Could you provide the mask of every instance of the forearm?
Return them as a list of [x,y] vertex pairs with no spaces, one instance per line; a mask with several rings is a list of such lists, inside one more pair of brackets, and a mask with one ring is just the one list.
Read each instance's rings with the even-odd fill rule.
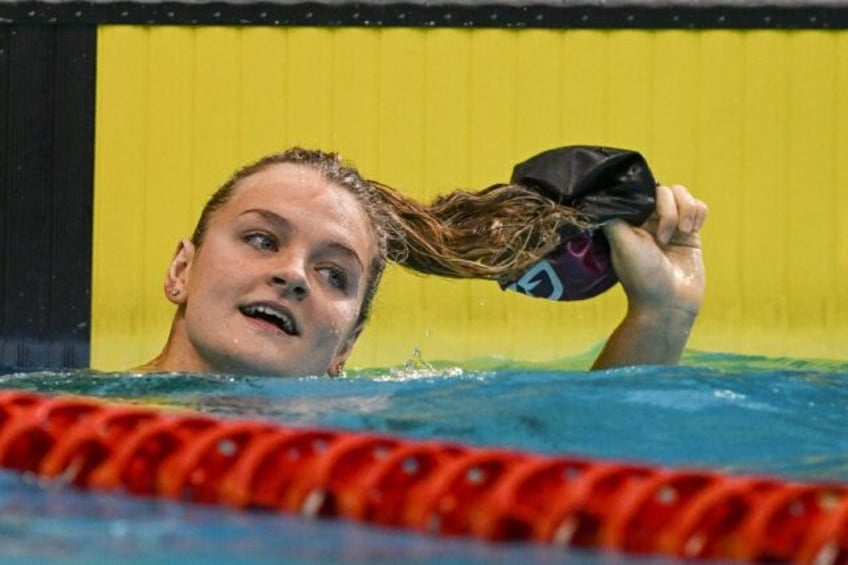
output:
[[611,335],[592,367],[593,370],[629,365],[672,365],[678,363],[687,342],[696,317],[695,313],[687,310],[675,308],[668,308],[659,310],[645,310],[629,309],[623,320]]

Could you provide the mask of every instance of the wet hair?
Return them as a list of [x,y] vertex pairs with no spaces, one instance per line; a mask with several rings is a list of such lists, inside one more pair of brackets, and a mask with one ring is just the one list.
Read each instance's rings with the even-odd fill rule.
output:
[[338,154],[295,147],[283,152],[269,155],[236,171],[209,199],[202,211],[192,237],[195,247],[202,245],[212,215],[230,200],[240,181],[271,166],[285,163],[303,165],[320,173],[325,179],[346,189],[354,196],[368,216],[377,246],[377,254],[369,264],[364,298],[357,321],[360,326],[367,320],[374,297],[387,261],[391,261],[421,273],[458,278],[477,278],[499,280],[514,279],[557,246],[563,229],[588,225],[575,209],[560,205],[534,191],[518,185],[494,185],[478,192],[458,190],[438,198],[430,204],[421,203],[380,182],[367,180]]
[[381,195],[394,222],[394,232],[402,235],[389,243],[389,257],[393,261],[418,272],[456,278],[475,278],[495,280],[514,280],[558,245],[565,230],[589,228],[589,223],[573,208],[561,205],[531,189],[515,184],[494,185],[477,192],[458,190],[439,197],[429,204],[422,204],[383,184],[372,180],[373,185]]

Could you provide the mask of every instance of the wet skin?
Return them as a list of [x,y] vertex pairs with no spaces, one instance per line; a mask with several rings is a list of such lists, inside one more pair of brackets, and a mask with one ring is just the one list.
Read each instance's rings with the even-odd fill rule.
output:
[[282,376],[331,374],[347,358],[361,328],[356,323],[366,289],[368,266],[376,252],[375,238],[365,213],[351,192],[326,180],[321,174],[300,164],[276,164],[240,181],[232,199],[212,215],[204,240],[197,249],[187,240],[180,241],[165,282],[167,297],[179,307],[165,351],[145,368],[166,371],[213,372]]

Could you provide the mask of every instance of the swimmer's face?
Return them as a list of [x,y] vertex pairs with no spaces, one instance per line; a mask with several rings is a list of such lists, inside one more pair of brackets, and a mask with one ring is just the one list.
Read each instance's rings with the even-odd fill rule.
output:
[[365,295],[369,265],[378,251],[367,215],[352,194],[307,166],[286,163],[273,165],[239,181],[232,198],[212,215],[202,243],[197,249],[188,240],[181,242],[170,268],[166,286],[180,291],[168,297],[181,307],[171,338],[171,347],[179,370],[285,376],[330,374],[347,358],[358,334],[357,318]]

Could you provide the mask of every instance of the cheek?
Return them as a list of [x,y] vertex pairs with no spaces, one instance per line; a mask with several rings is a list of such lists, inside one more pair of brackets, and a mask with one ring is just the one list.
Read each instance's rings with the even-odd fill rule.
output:
[[202,256],[200,261],[196,261],[192,266],[189,283],[191,288],[199,295],[209,295],[213,298],[228,289],[237,288],[251,278],[250,265],[240,259],[238,254],[227,251],[219,245],[212,253]]
[[326,331],[329,338],[337,342],[348,338],[351,334],[355,326],[359,310],[359,302],[353,300],[337,301],[329,303],[327,313],[327,326]]

